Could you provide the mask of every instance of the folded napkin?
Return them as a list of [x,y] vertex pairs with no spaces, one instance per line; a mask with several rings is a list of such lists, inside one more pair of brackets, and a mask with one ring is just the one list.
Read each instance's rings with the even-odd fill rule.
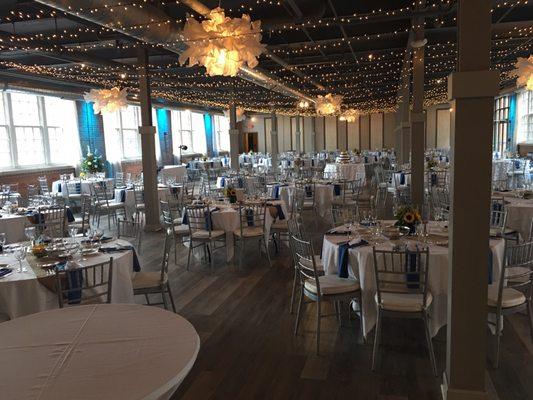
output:
[[126,251],[131,250],[133,254],[133,271],[138,273],[141,269],[138,257],[135,248],[131,245],[117,245],[115,246],[110,246],[102,247],[100,248],[100,252],[108,254],[113,253]]
[[280,185],[274,185],[273,188],[272,193],[272,197],[275,199],[279,199],[279,191]]
[[66,208],[66,214],[68,222],[74,222],[75,220],[75,218],[70,208]]
[[341,192],[341,186],[338,184],[334,184],[334,195],[336,196],[340,196]]
[[246,209],[245,212],[247,224],[249,227],[254,226],[254,213],[253,209]]
[[406,250],[405,257],[405,266],[406,274],[407,288],[412,289],[418,289],[419,287],[420,274],[417,265],[417,255]]
[[279,204],[275,204],[274,207],[276,208],[277,212],[278,221],[279,220],[285,220],[285,217],[282,206]]
[[68,304],[80,304],[82,296],[83,278],[83,266],[75,261],[69,261],[67,262],[59,263],[55,265],[55,269],[61,271],[66,271],[66,283],[68,290],[67,296]]
[[348,278],[349,274],[348,273],[348,250],[352,248],[368,245],[368,242],[362,239],[354,243],[350,244],[350,242],[342,244],[339,247],[338,270],[338,276],[341,278]]

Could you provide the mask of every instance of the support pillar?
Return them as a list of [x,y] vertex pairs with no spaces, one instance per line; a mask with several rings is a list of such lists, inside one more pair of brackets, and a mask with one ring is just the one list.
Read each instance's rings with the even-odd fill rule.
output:
[[295,142],[296,140],[295,149],[297,154],[300,154],[301,152],[301,125],[300,127],[301,117],[299,116],[296,117],[296,121]]
[[398,166],[409,162],[410,142],[409,104],[410,100],[410,66],[411,62],[410,55],[410,44],[413,38],[413,32],[410,31],[406,47],[406,51],[404,56],[400,82],[398,90],[398,100],[397,125],[395,130],[396,140],[395,146],[397,162]]
[[235,103],[232,103],[229,108],[230,126],[229,132],[230,140],[230,158],[231,168],[235,170],[240,170],[239,159],[239,131],[236,126],[237,122],[236,119],[236,107]]
[[[424,202],[424,175],[425,153],[425,115],[423,112],[424,90],[424,57],[425,55],[424,46],[413,49],[413,106],[410,115],[410,126],[411,130],[410,137],[411,163],[411,200],[414,205],[418,205],[422,209]],[[424,39],[424,17],[418,17],[413,19],[414,31],[414,39],[420,41]],[[419,1],[416,8],[423,8],[425,5],[425,1]]]
[[271,130],[270,134],[271,144],[271,154],[272,170],[276,173],[278,170],[278,142],[277,117],[274,111],[271,114]]
[[145,208],[145,230],[150,231],[155,231],[160,229],[158,196],[157,183],[157,168],[155,146],[155,139],[156,129],[153,125],[149,74],[148,65],[148,54],[146,48],[139,48],[138,53],[139,95],[141,114],[141,125],[138,130],[141,136],[142,165],[143,173],[144,196]]
[[311,151],[314,152],[316,151],[316,118],[314,115],[312,118],[312,123],[311,142]]
[[458,23],[458,55],[457,72],[452,73],[448,79],[448,97],[452,104],[451,127],[451,184],[450,195],[451,203],[448,290],[447,347],[446,370],[442,386],[443,396],[445,400],[488,399],[485,387],[485,372],[487,360],[487,298],[490,200],[491,196],[491,170],[493,107],[493,99],[498,90],[499,72],[490,70],[491,26],[491,2],[484,0],[459,0],[457,17]]

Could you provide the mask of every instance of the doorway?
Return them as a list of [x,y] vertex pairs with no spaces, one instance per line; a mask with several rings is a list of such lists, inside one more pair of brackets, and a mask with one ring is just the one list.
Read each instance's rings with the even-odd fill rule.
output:
[[256,132],[248,132],[243,134],[243,142],[244,152],[257,152],[258,150],[258,133]]

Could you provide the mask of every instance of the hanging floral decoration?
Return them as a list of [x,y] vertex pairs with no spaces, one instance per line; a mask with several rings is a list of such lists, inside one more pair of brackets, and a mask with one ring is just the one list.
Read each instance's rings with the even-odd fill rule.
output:
[[319,115],[331,115],[339,113],[341,107],[342,101],[342,95],[334,95],[330,93],[324,96],[318,96],[315,103],[315,109]]
[[526,86],[527,90],[533,90],[533,55],[530,55],[529,58],[518,58],[515,65],[516,69],[514,71],[517,76],[518,76],[517,81],[517,86]]
[[[236,107],[236,122],[239,122],[245,120],[246,118],[245,112],[243,108],[241,107]],[[229,119],[230,117],[230,111],[228,110],[224,110],[224,116]]]
[[340,115],[339,120],[349,122],[355,122],[355,120],[359,118],[360,113],[358,110],[354,109],[349,109],[345,111]]
[[182,65],[189,59],[189,67],[197,64],[205,66],[208,75],[213,76],[219,75],[228,76],[236,76],[238,69],[246,63],[251,69],[258,65],[257,57],[265,50],[265,46],[261,42],[262,36],[260,32],[261,20],[251,22],[249,15],[243,14],[241,18],[234,18],[226,17],[223,9],[219,7],[212,10],[208,15],[206,20],[199,22],[192,18],[187,19],[182,34],[189,47],[180,55],[179,60]]
[[105,113],[112,113],[126,107],[127,105],[127,93],[126,89],[121,90],[118,86],[111,89],[101,89],[99,90],[93,89],[89,92],[85,94],[84,99],[89,102],[94,102],[94,114]]

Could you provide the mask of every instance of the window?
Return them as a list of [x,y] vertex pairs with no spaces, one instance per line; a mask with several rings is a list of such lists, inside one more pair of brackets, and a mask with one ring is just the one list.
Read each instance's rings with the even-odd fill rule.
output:
[[125,159],[136,159],[141,158],[141,150],[139,128],[141,126],[140,115],[140,110],[138,106],[132,106],[130,105],[125,108],[114,113],[103,113],[105,139],[106,145],[106,158],[111,162],[116,162]]
[[203,114],[189,111],[190,110],[171,110],[171,123],[174,154],[179,156],[179,146],[182,145],[187,146],[187,153],[198,153],[205,154],[207,151],[207,145],[206,140],[204,118]]
[[509,116],[509,104],[510,96],[502,96],[504,97],[499,97],[494,100],[493,136],[493,150],[502,153],[508,149],[508,142],[510,121]]
[[214,115],[214,121],[215,147],[217,151],[230,151],[229,121],[229,119],[224,116]]
[[0,95],[0,168],[5,169],[18,167],[63,164],[76,165],[80,158],[80,150],[75,102],[53,97],[32,95],[28,93],[10,92],[5,92]]
[[524,142],[529,143],[533,143],[533,91],[524,90],[518,93],[517,116],[518,127],[517,132],[517,143]]

